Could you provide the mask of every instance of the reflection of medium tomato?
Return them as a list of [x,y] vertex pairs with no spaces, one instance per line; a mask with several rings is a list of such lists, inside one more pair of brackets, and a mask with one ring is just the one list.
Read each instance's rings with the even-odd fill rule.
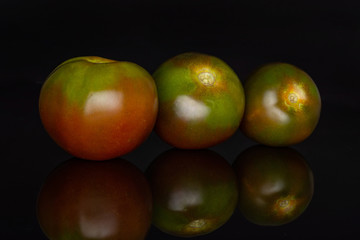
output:
[[276,146],[286,146],[295,144],[304,140],[312,133],[316,126],[320,117],[321,101],[317,87],[311,78],[303,71],[292,65],[284,63],[274,63],[262,66],[253,73],[244,85],[246,101],[244,117],[241,123],[241,129],[245,135],[254,140],[265,145]]
[[48,177],[44,183],[38,197],[37,213],[40,226],[48,238],[52,240],[69,239],[95,239],[99,240],[103,239],[132,240],[143,240],[151,224],[151,212],[152,204],[150,187],[143,173],[132,164],[127,161],[120,159],[98,162],[76,159],[71,159],[54,170]]
[[199,235],[204,235],[217,229],[225,223],[230,217],[236,207],[238,194],[235,174],[229,163],[219,155],[209,150],[179,150],[173,149],[162,154],[152,163],[147,171],[153,195],[153,224],[164,232],[177,236],[188,237]]
[[170,59],[161,65],[155,72],[153,76],[157,86],[159,99],[159,113],[155,129],[158,135],[165,141],[178,148],[191,149],[207,148],[223,141],[230,137],[237,130],[243,115],[244,107],[244,98],[243,87],[236,74],[228,65],[221,60],[215,57],[198,53],[184,53]]
[[294,150],[289,148],[275,148],[263,146],[256,146],[248,149],[239,155],[234,164],[234,168],[238,178],[239,190],[239,209],[248,220],[259,225],[281,225],[294,220],[302,214],[310,202],[313,194],[314,185],[312,172],[302,156]]
[[57,67],[48,77],[41,90],[39,102],[40,117],[45,128],[51,137],[63,148],[71,154],[77,157],[93,160],[103,160],[113,158],[127,153],[134,149],[144,141],[152,130],[155,123],[158,108],[156,87],[151,75],[138,65],[128,62],[122,62],[96,57],[79,57],[68,60]]

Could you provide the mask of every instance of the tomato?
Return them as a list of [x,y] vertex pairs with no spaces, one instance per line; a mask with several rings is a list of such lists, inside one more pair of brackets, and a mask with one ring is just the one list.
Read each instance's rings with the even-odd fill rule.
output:
[[246,219],[258,225],[266,225],[279,226],[291,222],[300,216],[305,210],[309,204],[312,198],[314,189],[314,184],[312,171],[302,156],[297,152],[290,148],[276,148],[264,146],[256,146],[248,149],[239,155],[234,164],[234,168],[238,178],[239,194],[239,200],[238,207]]
[[309,75],[302,70],[292,65],[285,63],[270,63],[259,68],[249,77],[244,86],[246,99],[245,111],[243,119],[240,126],[243,133],[250,138],[262,144],[272,146],[286,146],[296,144],[307,138],[314,130],[320,118],[321,104],[320,94],[316,85]]
[[165,62],[154,72],[153,76],[157,86],[159,101],[159,109],[158,118],[155,127],[157,134],[166,142],[178,148],[189,149],[197,149],[210,147],[224,141],[234,134],[238,128],[243,115],[244,107],[244,94],[242,85],[234,71],[224,62],[216,57],[198,53],[184,53],[170,59]]
[[151,191],[148,183],[143,173],[136,167],[127,161],[120,159],[104,161],[99,162],[77,159],[71,159],[54,170],[48,177],[44,183],[38,196],[37,207],[37,211],[38,221],[45,235],[51,240],[76,239],[87,239],[108,240],[112,239],[121,240],[140,240],[144,239],[151,224],[151,216],[152,204]]
[[150,166],[147,171],[147,175],[151,186],[153,197],[153,216],[152,221],[155,226],[164,232],[175,236],[188,237],[207,234],[217,229],[225,223],[231,216],[236,208],[238,194],[237,189],[236,176],[231,166],[226,160],[216,153],[209,150],[186,150],[172,149],[160,155]]
[[157,117],[158,101],[155,83],[149,73],[141,67],[131,62],[122,62],[96,57],[78,57],[66,61],[58,66],[49,76],[42,87],[39,100],[40,117],[45,128],[58,145],[74,156],[85,159],[96,160],[102,160],[114,158],[125,154],[133,150],[145,140],[153,129]]

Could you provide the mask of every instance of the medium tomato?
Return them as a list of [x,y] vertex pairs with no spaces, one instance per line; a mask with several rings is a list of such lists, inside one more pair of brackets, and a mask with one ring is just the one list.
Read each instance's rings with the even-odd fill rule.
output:
[[121,159],[116,159],[99,162],[77,159],[71,159],[55,169],[48,177],[44,183],[38,196],[37,207],[37,211],[38,221],[45,235],[51,240],[75,239],[120,240],[140,240],[144,239],[151,224],[151,216],[152,204],[151,191],[148,183],[144,175],[139,169],[129,162]]
[[156,120],[158,105],[156,86],[150,74],[140,66],[129,62],[122,62],[96,57],[78,57],[66,61],[58,66],[49,76],[42,87],[39,100],[39,109],[42,122],[47,131],[57,144],[74,156],[81,158],[93,160],[104,160],[123,155],[133,150],[145,140],[152,130]]
[[225,223],[231,216],[236,207],[238,195],[236,177],[231,165],[226,160],[216,153],[209,150],[186,150],[172,149],[160,155],[150,166],[147,171],[147,175],[150,183],[153,196],[153,214],[152,221],[154,225],[164,232],[177,236],[188,237],[207,234],[217,229]]
[[238,205],[239,209],[246,219],[258,225],[269,225],[276,226],[288,223],[299,217],[305,210],[312,199],[314,187],[313,176],[312,171],[302,156],[297,152],[290,148],[277,148],[262,146],[256,146],[248,149],[239,155],[234,164],[234,168],[238,178],[239,196],[239,201]]
[[225,140],[235,133],[238,128],[243,115],[244,107],[244,94],[242,85],[234,71],[225,63],[216,57],[198,53],[184,53],[170,59],[162,64],[154,73],[153,76],[157,86],[159,99],[159,111],[155,129],[158,135],[166,142],[178,148],[191,149],[207,148]]
[[309,75],[300,69],[292,65],[285,63],[271,63],[258,68],[249,78],[244,85],[246,101],[244,116],[240,126],[243,133],[250,138],[262,144],[272,146],[286,146],[295,144],[300,142],[307,138],[314,130],[320,117],[321,103],[320,95],[316,85]]

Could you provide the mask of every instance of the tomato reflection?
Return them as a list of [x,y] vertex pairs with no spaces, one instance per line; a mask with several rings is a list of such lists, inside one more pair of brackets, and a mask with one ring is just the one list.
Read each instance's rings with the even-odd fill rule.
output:
[[133,165],[127,161],[120,159],[97,162],[78,159],[74,158],[65,162],[53,171],[48,177],[44,183],[38,197],[37,211],[39,224],[47,237],[52,240],[63,239],[122,239],[127,240],[131,239],[136,240],[144,239],[151,223],[151,212],[152,206],[151,193],[148,182],[142,172]]
[[239,190],[239,201],[238,206],[245,218],[254,223],[260,225],[282,225],[292,221],[299,217],[305,210],[310,202],[313,194],[314,185],[312,171],[302,156],[297,152],[290,148],[274,148],[259,145],[248,149],[239,155],[234,164],[234,168],[238,178]]
[[215,230],[224,224],[230,217],[236,207],[237,199],[237,187],[235,174],[230,164],[222,157],[213,151],[207,150],[184,150],[172,149],[160,155],[150,166],[147,172],[153,195],[153,224],[162,231],[177,236],[188,237],[207,234]]

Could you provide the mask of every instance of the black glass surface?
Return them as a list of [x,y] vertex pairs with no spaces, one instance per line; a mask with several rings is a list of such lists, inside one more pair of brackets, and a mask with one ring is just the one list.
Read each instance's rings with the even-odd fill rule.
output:
[[[175,1],[162,2],[129,1],[1,1],[0,6],[0,68],[1,176],[1,212],[0,239],[46,239],[39,226],[36,216],[36,199],[42,185],[48,175],[59,165],[73,157],[57,146],[42,127],[38,111],[38,100],[41,87],[47,76],[58,64],[72,57],[90,55],[135,62],[151,73],[165,60],[180,53],[191,51],[206,53],[219,57],[230,65],[244,84],[248,75],[257,67],[265,63],[279,61],[291,63],[307,72],[318,86],[322,100],[321,118],[313,134],[303,142],[291,147],[302,155],[312,170],[314,178],[314,192],[311,202],[302,215],[291,223],[275,227],[264,227],[248,222],[237,210],[225,225],[214,232],[194,239],[296,239],[356,237],[360,234],[359,226],[360,202],[359,192],[360,178],[359,170],[360,124],[359,89],[360,19],[358,15],[359,3],[355,1],[332,2],[326,1]],[[139,148],[122,157],[144,171],[156,157],[172,147],[164,142],[153,132]],[[231,163],[247,148],[257,144],[237,131],[229,140],[210,148]],[[146,239],[181,239],[161,232],[156,227],[151,227]]]

